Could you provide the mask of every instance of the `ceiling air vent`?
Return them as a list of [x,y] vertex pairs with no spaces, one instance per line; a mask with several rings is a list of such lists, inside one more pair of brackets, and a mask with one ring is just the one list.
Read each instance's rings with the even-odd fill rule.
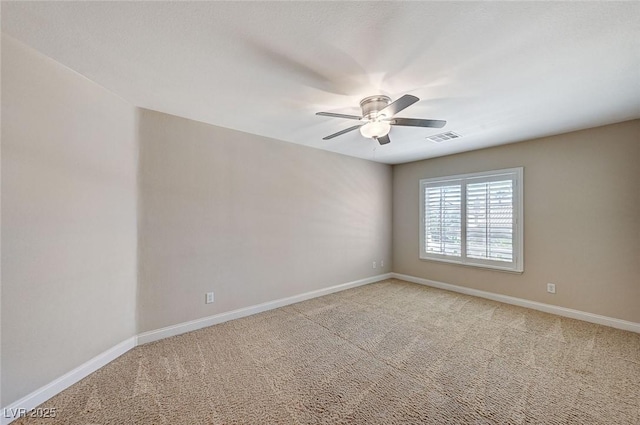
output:
[[453,132],[446,132],[444,133],[443,133],[427,137],[427,140],[431,141],[435,143],[438,143],[449,140],[459,138],[462,136],[458,134]]

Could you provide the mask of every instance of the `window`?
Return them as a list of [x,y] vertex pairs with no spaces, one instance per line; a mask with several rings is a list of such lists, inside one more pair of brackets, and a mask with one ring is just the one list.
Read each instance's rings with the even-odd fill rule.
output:
[[439,261],[518,272],[523,272],[522,186],[523,168],[501,170],[420,180],[420,259]]

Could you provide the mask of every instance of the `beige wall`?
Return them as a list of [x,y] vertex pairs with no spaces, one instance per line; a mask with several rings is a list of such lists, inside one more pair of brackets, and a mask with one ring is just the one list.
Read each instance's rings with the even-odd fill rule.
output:
[[[391,166],[384,165],[222,128],[143,109],[140,123],[141,159],[141,190],[139,310],[139,331],[146,331],[247,306],[294,295],[391,271]],[[208,305],[204,303],[206,291],[215,291],[216,302]],[[373,260],[385,260],[385,268],[372,269]]]
[[[640,323],[640,169],[640,119],[531,141],[394,166],[393,251],[395,272],[443,282],[565,307]],[[524,240],[525,272],[520,275],[419,260],[419,178],[524,166]],[[556,283],[557,293],[553,295],[546,292],[546,282]]]
[[[140,331],[149,330],[391,271],[391,167],[278,141],[224,129],[134,107],[81,76],[3,34],[2,45],[2,386],[2,407],[35,390]],[[213,290],[216,294],[216,303],[204,305],[204,293]],[[385,260],[385,268],[371,269],[373,261]]]
[[2,271],[2,407],[14,401],[58,377],[135,334],[136,246],[136,171],[137,167],[136,110],[124,101],[70,70],[12,39],[2,35]]
[[[640,322],[640,191],[636,190],[640,175],[640,120],[516,144],[391,167],[136,108],[70,70],[3,35],[2,46],[2,158],[1,162],[2,358],[2,403],[3,407],[137,333],[392,271],[406,274]],[[525,274],[518,275],[418,260],[418,180],[422,178],[518,166],[525,166]],[[216,302],[206,306],[203,295],[208,291],[216,292]],[[557,283],[557,295],[545,293],[546,282]],[[385,260],[385,267],[372,269],[371,262]]]

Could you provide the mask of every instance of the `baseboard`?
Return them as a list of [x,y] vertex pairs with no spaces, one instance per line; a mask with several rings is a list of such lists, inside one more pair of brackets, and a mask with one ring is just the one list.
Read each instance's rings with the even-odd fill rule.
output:
[[640,323],[632,322],[586,312],[562,307],[519,298],[489,292],[456,285],[431,280],[397,273],[391,273],[393,278],[437,288],[479,297],[537,310],[565,317],[571,318],[633,332],[640,333]]
[[199,319],[143,333],[128,339],[100,354],[57,379],[3,408],[0,417],[0,425],[6,425],[18,418],[20,413],[24,414],[110,362],[136,346],[232,320],[329,294],[391,278],[393,274],[387,273],[305,293],[252,306]]
[[344,290],[392,278],[497,301],[598,324],[629,331],[640,333],[640,323],[632,322],[552,305],[455,285],[397,273],[387,273],[305,293],[199,319],[143,333],[128,339],[100,354],[57,379],[3,408],[0,417],[0,425],[7,425],[19,417],[15,413],[29,411],[138,345],[144,344],[243,317]]
[[137,338],[137,344],[140,345],[200,329],[232,320],[248,316],[314,298],[375,282],[391,278],[392,274],[388,273],[338,285],[268,302],[210,316],[186,322],[139,334]]
[[19,418],[20,412],[23,415],[30,410],[35,408],[52,397],[89,375],[136,346],[136,337],[132,337],[105,351],[60,377],[20,399],[3,408],[0,417],[0,424],[5,425]]

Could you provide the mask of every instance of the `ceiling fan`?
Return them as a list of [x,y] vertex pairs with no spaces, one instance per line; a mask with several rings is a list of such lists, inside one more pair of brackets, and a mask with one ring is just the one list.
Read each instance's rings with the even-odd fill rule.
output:
[[393,118],[397,113],[419,101],[419,98],[407,94],[392,102],[388,96],[382,95],[377,95],[366,97],[360,101],[360,106],[362,110],[362,116],[340,114],[327,112],[319,112],[315,115],[343,118],[362,121],[359,124],[348,128],[330,135],[323,138],[323,140],[328,140],[359,128],[362,136],[375,139],[382,145],[389,143],[390,140],[388,135],[392,125],[403,126],[441,128],[447,123],[443,120],[433,120],[406,118]]

